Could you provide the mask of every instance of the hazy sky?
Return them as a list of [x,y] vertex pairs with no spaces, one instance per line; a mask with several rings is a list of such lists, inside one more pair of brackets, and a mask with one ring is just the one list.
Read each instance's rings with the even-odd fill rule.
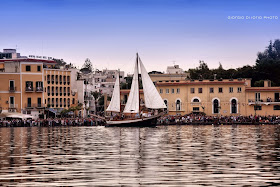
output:
[[[121,69],[127,72],[132,72],[135,53],[139,52],[140,56],[148,71],[154,70],[165,71],[168,65],[178,64],[185,70],[198,66],[199,60],[203,60],[212,68],[218,67],[220,61],[225,68],[236,68],[247,64],[254,65],[258,51],[263,51],[270,41],[280,37],[280,0],[252,0],[152,0],[0,0],[0,8],[1,25],[0,30],[0,49],[18,47],[18,51],[23,55],[41,55],[61,58],[80,67],[86,58],[90,58],[95,68]],[[228,19],[228,16],[244,16],[244,19]],[[246,19],[246,16],[262,16],[257,19]],[[278,19],[265,19],[264,16],[278,16]]]

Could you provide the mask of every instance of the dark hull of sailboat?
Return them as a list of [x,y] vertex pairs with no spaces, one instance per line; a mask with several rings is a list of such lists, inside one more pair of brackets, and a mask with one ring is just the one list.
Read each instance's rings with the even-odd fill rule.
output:
[[157,124],[157,119],[161,117],[161,115],[156,115],[154,116],[153,116],[145,118],[134,119],[128,120],[110,121],[106,121],[106,122],[105,126],[108,127],[155,127]]

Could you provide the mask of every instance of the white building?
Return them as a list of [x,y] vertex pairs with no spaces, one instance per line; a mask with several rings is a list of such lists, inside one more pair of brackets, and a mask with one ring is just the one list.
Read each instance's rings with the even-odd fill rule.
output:
[[184,72],[182,68],[179,68],[179,65],[176,65],[172,66],[167,66],[167,70],[166,73],[169,74],[183,74]]

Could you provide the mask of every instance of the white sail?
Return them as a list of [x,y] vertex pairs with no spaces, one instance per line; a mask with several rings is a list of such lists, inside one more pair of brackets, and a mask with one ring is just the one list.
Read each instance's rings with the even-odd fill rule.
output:
[[138,54],[137,57],[135,65],[133,78],[131,87],[128,99],[125,107],[123,113],[139,113],[139,90],[138,73]]
[[145,106],[148,108],[154,109],[167,108],[163,100],[159,94],[156,88],[146,70],[139,57],[140,68],[141,70],[141,75],[143,87],[144,97],[145,102]]
[[120,88],[119,75],[117,75],[116,81],[114,87],[114,88],[112,96],[111,101],[106,111],[111,112],[120,112]]

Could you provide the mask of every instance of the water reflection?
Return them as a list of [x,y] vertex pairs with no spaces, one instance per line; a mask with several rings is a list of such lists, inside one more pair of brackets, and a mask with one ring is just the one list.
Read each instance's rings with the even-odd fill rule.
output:
[[7,185],[40,186],[50,185],[57,186],[81,185],[98,186],[143,186],[152,185],[159,186],[208,185],[218,186],[235,185],[239,186],[248,185],[255,186],[280,185],[280,126],[275,125],[241,126],[232,126],[164,126],[156,128],[115,128],[93,127],[60,127],[46,128],[42,127],[16,128],[0,128],[0,184]]

